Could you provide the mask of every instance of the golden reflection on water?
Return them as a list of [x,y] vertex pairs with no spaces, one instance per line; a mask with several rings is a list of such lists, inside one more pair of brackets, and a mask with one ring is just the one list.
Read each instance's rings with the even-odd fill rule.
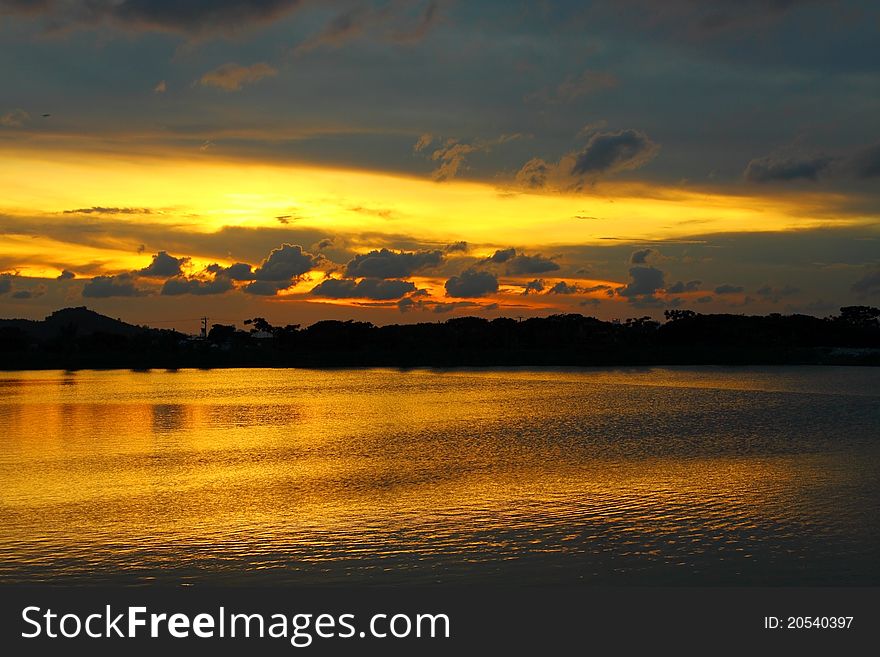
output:
[[702,368],[659,370],[333,370],[231,370],[160,372],[31,372],[0,375],[0,411],[3,526],[0,530],[0,580],[174,581],[274,582],[396,581],[558,581],[706,583],[877,583],[878,372],[865,368],[792,368],[733,370]]

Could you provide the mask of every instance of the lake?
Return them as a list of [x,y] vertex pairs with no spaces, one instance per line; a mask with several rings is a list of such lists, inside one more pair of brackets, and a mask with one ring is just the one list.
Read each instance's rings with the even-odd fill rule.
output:
[[257,369],[162,371],[0,372],[0,507],[0,583],[181,584],[373,584],[560,583],[616,585],[880,585],[880,368],[816,367],[571,369],[335,370]]

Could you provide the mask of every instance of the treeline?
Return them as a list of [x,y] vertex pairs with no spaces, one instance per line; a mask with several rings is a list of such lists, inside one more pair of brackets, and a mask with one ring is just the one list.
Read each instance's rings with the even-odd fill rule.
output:
[[0,323],[0,358],[5,369],[17,368],[299,366],[387,366],[586,365],[719,364],[880,364],[880,309],[867,306],[843,307],[838,315],[822,319],[804,315],[779,315],[755,316],[716,314],[703,315],[683,310],[667,311],[665,323],[646,317],[608,322],[574,313],[517,321],[506,317],[490,320],[474,317],[453,318],[444,322],[380,326],[365,322],[326,320],[304,327],[298,325],[274,326],[261,317],[245,320],[243,329],[216,323],[202,340],[171,331],[129,326],[113,332],[105,327],[84,334],[74,323],[60,324],[55,335]]

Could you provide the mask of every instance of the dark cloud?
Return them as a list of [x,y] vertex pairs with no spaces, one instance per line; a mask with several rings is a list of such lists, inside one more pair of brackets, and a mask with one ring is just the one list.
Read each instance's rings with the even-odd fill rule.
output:
[[398,299],[411,292],[416,290],[416,285],[409,281],[378,278],[365,278],[357,282],[350,279],[336,279],[330,278],[321,282],[310,291],[310,295],[329,298],[363,298],[375,300],[389,300]]
[[446,246],[444,250],[448,253],[459,252],[467,252],[469,249],[469,244],[465,241],[457,241]]
[[124,273],[114,276],[97,276],[86,283],[82,291],[82,296],[88,298],[131,297],[144,296],[150,292],[137,288],[135,277],[129,273]]
[[140,28],[196,33],[217,30],[225,31],[238,29],[250,23],[264,23],[272,21],[302,4],[302,0],[185,0],[124,0],[116,3],[92,3],[93,10],[125,26]]
[[166,278],[180,275],[182,266],[189,262],[190,258],[186,257],[178,258],[170,255],[165,251],[159,251],[153,258],[151,264],[137,272],[140,276]]
[[696,302],[702,304],[711,302],[714,298],[710,295],[705,295],[707,296],[703,296],[696,299]]
[[440,18],[440,12],[441,0],[429,0],[426,5],[415,27],[409,30],[394,33],[391,38],[398,43],[416,43],[424,39],[428,33],[438,22]]
[[226,268],[218,264],[214,263],[205,268],[207,272],[215,274],[215,276],[222,276],[234,281],[245,281],[254,280],[255,275],[250,264],[242,263],[235,263]]
[[749,162],[744,172],[744,176],[747,181],[758,183],[791,181],[800,179],[814,181],[831,166],[835,159],[830,156],[821,154],[807,157],[785,157],[767,156],[755,159]]
[[194,278],[176,277],[167,280],[163,285],[160,295],[173,296],[188,294],[197,295],[211,295],[224,293],[233,289],[233,285],[230,279],[224,276],[215,276],[214,280],[202,280]]
[[866,179],[880,176],[880,142],[879,142],[855,152],[848,163],[851,171],[856,177]]
[[274,296],[280,291],[288,288],[293,284],[292,280],[273,281],[261,280],[256,280],[239,289],[244,293],[259,296]]
[[519,254],[508,261],[507,272],[514,275],[525,274],[536,274],[559,270],[560,266],[552,260],[541,255],[530,255]]
[[540,255],[529,256],[524,254],[518,254],[515,248],[496,250],[494,254],[481,261],[484,264],[507,264],[507,273],[515,275],[520,274],[535,274],[559,270],[561,267],[550,259]]
[[491,294],[496,293],[498,289],[498,283],[497,278],[493,273],[473,269],[469,269],[462,272],[460,275],[449,278],[445,283],[446,295],[450,297],[468,298],[469,297],[479,297]]
[[0,0],[0,14],[9,13],[34,14],[43,12],[56,2],[56,0]]
[[1,0],[0,14],[17,14],[34,18],[42,18],[47,28],[54,30],[74,28],[94,28],[105,24],[129,31],[158,31],[200,36],[218,33],[231,34],[251,26],[271,23],[305,4],[303,0],[50,0]]
[[64,210],[62,214],[112,214],[135,215],[148,215],[153,214],[153,210],[149,208],[93,206],[88,208],[83,208]]
[[629,269],[630,281],[626,286],[617,289],[617,293],[621,296],[633,298],[634,297],[649,296],[664,288],[664,272],[654,267],[644,266],[636,266]]
[[[253,272],[253,278],[258,281],[273,282],[285,282],[284,288],[289,287],[293,280],[313,269],[317,262],[316,256],[304,251],[300,245],[293,245],[285,243],[278,248],[272,250],[267,258]],[[254,289],[268,289],[268,286],[248,286]]]
[[649,256],[655,253],[654,249],[650,248],[646,248],[644,249],[638,250],[632,253],[629,260],[630,264],[646,264]]
[[792,296],[801,291],[794,286],[786,285],[781,288],[774,288],[769,285],[766,285],[756,290],[756,294],[766,300],[777,302],[786,297]]
[[12,289],[12,280],[13,276],[8,274],[0,274],[0,295],[8,294]]
[[464,308],[472,309],[477,308],[489,310],[491,309],[498,308],[496,304],[483,305],[473,302],[462,301],[458,302],[439,302],[427,305],[434,314],[443,314]]
[[564,281],[560,281],[548,290],[548,294],[560,294],[565,295],[576,294],[582,290],[576,285],[569,284]]
[[65,269],[57,276],[57,280],[70,280],[75,278],[75,273],[69,270]]
[[727,284],[723,284],[718,286],[714,289],[714,292],[719,295],[736,294],[744,292],[744,287]]
[[605,175],[642,167],[655,157],[660,147],[639,130],[627,129],[610,132],[599,131],[592,134],[584,148],[575,154],[575,160],[571,172],[575,176],[588,176]]
[[527,295],[532,292],[541,292],[545,289],[545,285],[543,280],[539,279],[534,279],[524,285],[523,295]]
[[510,249],[496,250],[494,254],[481,261],[487,263],[504,263],[516,256],[516,248],[508,248]]
[[346,276],[352,278],[366,277],[371,278],[403,278],[408,277],[421,270],[438,265],[443,261],[443,252],[438,250],[413,252],[396,252],[382,247],[381,251],[374,250],[366,254],[360,254],[354,257],[346,266]]
[[851,290],[861,296],[875,295],[880,294],[880,266],[866,273],[866,274],[852,285]]
[[541,158],[532,158],[521,167],[515,177],[519,184],[530,188],[557,187],[563,189],[578,189],[587,181],[594,181],[601,177],[643,167],[659,153],[660,146],[649,138],[644,132],[632,129],[609,131],[599,129],[599,125],[591,125],[581,131],[580,136],[587,136],[587,142],[582,148],[566,154],[556,163],[549,163]]
[[693,280],[687,282],[679,281],[666,288],[666,292],[672,294],[680,294],[686,292],[691,292],[698,291],[702,281],[698,280]]

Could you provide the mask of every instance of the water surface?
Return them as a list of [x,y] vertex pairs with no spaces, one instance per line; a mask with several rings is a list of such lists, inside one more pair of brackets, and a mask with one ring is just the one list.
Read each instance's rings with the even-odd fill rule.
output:
[[201,371],[0,373],[0,581],[80,583],[401,583],[774,584],[880,584],[880,368],[711,368],[605,370],[523,369],[429,371],[244,369]]

